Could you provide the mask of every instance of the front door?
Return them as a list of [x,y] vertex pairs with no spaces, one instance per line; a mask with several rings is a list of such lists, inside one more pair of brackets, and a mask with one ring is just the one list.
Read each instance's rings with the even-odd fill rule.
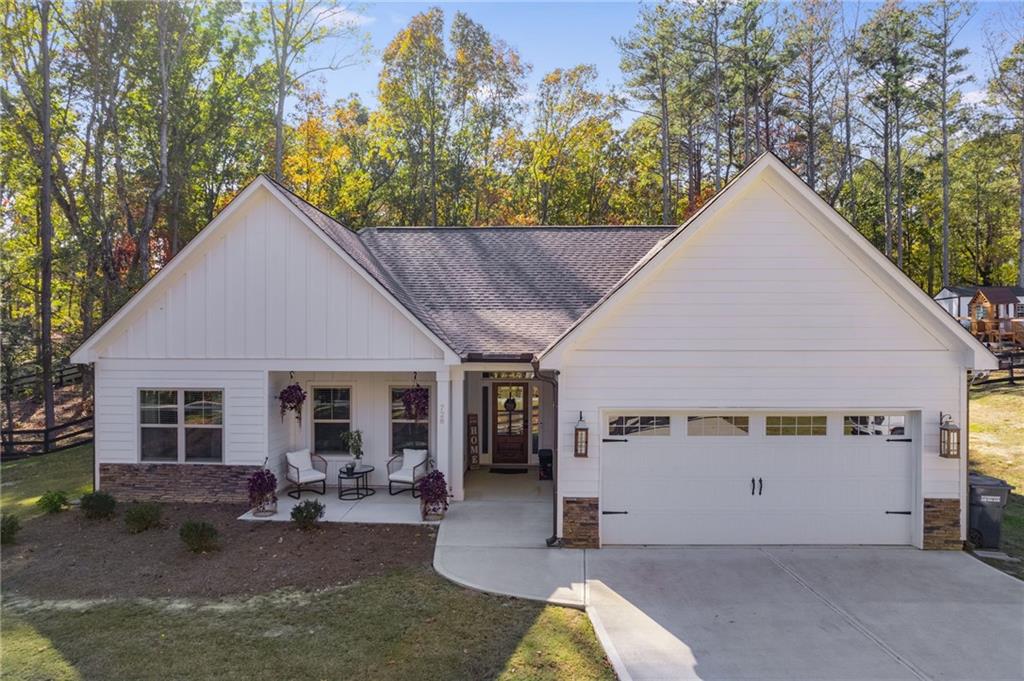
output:
[[498,383],[493,385],[494,413],[494,429],[492,463],[497,464],[526,464],[528,459],[527,397],[528,393],[528,383]]

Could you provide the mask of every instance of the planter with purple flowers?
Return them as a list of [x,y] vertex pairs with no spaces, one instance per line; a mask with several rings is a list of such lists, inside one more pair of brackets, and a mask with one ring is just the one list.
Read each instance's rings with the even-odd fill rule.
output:
[[275,474],[267,469],[262,469],[251,474],[248,482],[249,498],[253,516],[258,517],[266,517],[273,516],[277,511],[277,482]]
[[449,494],[446,481],[443,473],[435,469],[426,475],[417,482],[417,490],[420,496],[421,508],[421,515],[423,520],[442,520],[449,505]]

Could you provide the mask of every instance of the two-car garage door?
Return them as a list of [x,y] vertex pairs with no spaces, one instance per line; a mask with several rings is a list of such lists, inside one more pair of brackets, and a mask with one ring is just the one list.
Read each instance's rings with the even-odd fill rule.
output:
[[910,544],[914,490],[914,448],[910,413],[887,411],[805,414],[719,414],[633,410],[605,413],[601,451],[601,537],[604,544]]

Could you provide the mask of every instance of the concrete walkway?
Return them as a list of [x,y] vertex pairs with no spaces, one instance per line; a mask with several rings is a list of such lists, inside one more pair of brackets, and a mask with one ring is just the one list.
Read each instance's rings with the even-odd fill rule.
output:
[[460,584],[485,591],[586,608],[620,679],[761,679],[865,681],[879,679],[996,681],[1024,679],[1024,584],[960,552],[925,552],[908,548],[837,547],[741,547],[609,548],[593,551],[544,548],[543,538],[550,534],[550,497],[539,487],[536,498],[509,493],[502,499],[480,493],[454,505],[440,527],[434,563],[439,573]]

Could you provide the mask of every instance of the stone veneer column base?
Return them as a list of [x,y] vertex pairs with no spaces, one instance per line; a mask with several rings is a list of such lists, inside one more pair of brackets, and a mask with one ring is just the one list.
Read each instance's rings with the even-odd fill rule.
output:
[[261,466],[210,464],[161,464],[153,463],[123,464],[101,463],[99,467],[99,485],[101,490],[109,493],[119,500],[134,501],[155,501],[201,503],[248,503],[248,477]]
[[960,503],[959,499],[937,498],[925,498],[923,505],[923,548],[927,550],[963,550],[963,542],[960,537]]
[[563,545],[570,548],[599,548],[600,544],[599,535],[599,508],[598,497],[565,497],[563,501]]

